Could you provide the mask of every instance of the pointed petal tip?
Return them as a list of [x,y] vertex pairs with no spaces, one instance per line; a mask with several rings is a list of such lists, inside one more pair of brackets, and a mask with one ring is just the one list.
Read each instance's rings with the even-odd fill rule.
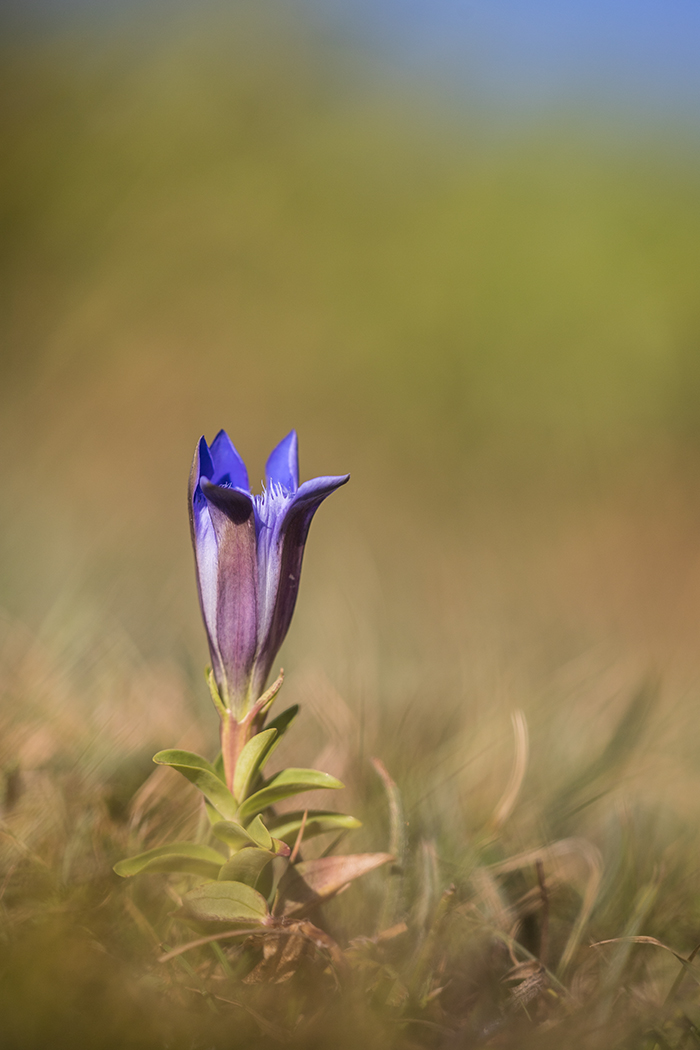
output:
[[188,490],[190,502],[194,499],[202,477],[211,477],[213,470],[213,466],[208,445],[203,435],[201,436],[196,445],[190,474]]
[[292,429],[273,450],[268,458],[265,471],[267,485],[278,484],[288,492],[293,493],[298,489],[299,481],[298,458],[298,438],[296,430]]
[[249,493],[249,484],[247,470],[242,458],[232,442],[227,432],[222,428],[217,434],[212,443],[210,449],[211,457],[214,467],[212,478],[217,484],[227,484],[245,491]]
[[309,499],[321,500],[334,491],[348,482],[350,478],[350,474],[336,476],[321,476],[307,481],[302,484],[297,491],[295,497],[295,503]]

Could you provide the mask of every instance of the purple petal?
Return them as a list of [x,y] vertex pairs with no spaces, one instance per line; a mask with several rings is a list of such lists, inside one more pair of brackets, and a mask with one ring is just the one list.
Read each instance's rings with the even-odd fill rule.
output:
[[213,469],[206,441],[201,438],[195,451],[189,482],[189,506],[191,534],[195,557],[198,591],[201,610],[207,633],[213,668],[217,683],[223,680],[223,665],[217,637],[217,602],[218,544],[207,501],[201,490],[200,481],[201,474]]
[[216,634],[225,679],[220,683],[225,701],[239,717],[246,712],[249,700],[251,675],[257,647],[258,621],[258,604],[257,597],[258,575],[254,516],[251,501],[247,517],[242,517],[243,501],[236,504],[237,521],[214,504],[210,505],[210,513],[217,541],[217,579]]
[[273,661],[288,631],[297,598],[304,549],[310,525],[317,508],[326,497],[349,480],[349,475],[333,477],[320,477],[304,483],[287,506],[281,521],[275,525],[275,534],[266,546],[263,563],[259,567],[260,587],[259,591],[260,621],[259,644],[253,674],[253,695],[257,696],[262,691]]
[[222,429],[215,437],[210,450],[213,463],[213,471],[207,475],[205,471],[201,472],[212,481],[219,485],[225,484],[249,492],[249,484],[247,471],[244,462],[232,443],[227,433]]
[[222,681],[217,680],[225,700],[240,713],[245,713],[249,692],[251,673],[257,646],[258,624],[258,576],[255,522],[252,497],[241,490],[215,485],[203,478],[199,485],[207,503],[217,546],[216,553],[216,639],[223,669]]
[[200,482],[200,488],[207,501],[229,518],[234,525],[238,525],[246,521],[252,513],[253,507],[252,497],[246,492],[238,488],[231,488],[214,484],[203,477]]
[[190,477],[190,486],[192,486],[192,480],[195,476],[195,485],[198,483],[202,476],[210,478],[214,475],[214,467],[213,462],[208,445],[203,435],[199,440],[196,450]]
[[266,465],[266,482],[269,489],[272,484],[280,485],[287,493],[295,493],[298,487],[298,442],[296,430],[292,430],[276,447],[269,456]]

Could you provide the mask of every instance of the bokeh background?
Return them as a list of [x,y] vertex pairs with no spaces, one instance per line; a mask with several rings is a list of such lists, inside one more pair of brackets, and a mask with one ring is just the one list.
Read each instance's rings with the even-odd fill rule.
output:
[[[653,682],[657,703],[629,736],[637,751],[614,782],[615,813],[659,840],[636,864],[654,866],[698,816],[700,643],[700,75],[695,56],[700,19],[693,3],[327,3],[262,2],[221,4],[4,4],[1,81],[0,410],[1,761],[10,787],[16,771],[47,798],[55,771],[79,771],[82,783],[139,786],[152,750],[180,744],[213,749],[216,728],[201,670],[208,657],[196,597],[185,500],[187,475],[196,440],[225,426],[258,480],[271,447],[294,426],[300,434],[302,477],[351,471],[352,483],[324,505],[312,527],[295,621],[281,656],[289,699],[303,702],[305,734],[293,753],[361,782],[369,755],[381,756],[418,807],[465,835],[497,803],[512,760],[510,711],[522,707],[530,725],[532,760],[524,797],[536,812],[570,770],[602,748],[639,685]],[[39,841],[56,814],[36,803],[26,833]]]

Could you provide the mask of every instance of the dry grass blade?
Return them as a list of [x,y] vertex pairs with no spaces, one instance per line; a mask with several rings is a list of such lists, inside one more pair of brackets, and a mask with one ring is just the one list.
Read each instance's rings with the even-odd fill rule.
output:
[[308,809],[305,809],[303,815],[301,823],[289,861],[290,865],[294,864],[298,856],[307,822],[308,814]]
[[[242,930],[230,930],[201,937],[186,943],[168,951],[159,957],[158,962],[164,963],[179,956],[188,951],[210,943],[243,936],[248,937],[253,931],[253,927]],[[257,927],[255,932],[260,932]]]
[[[682,966],[682,972],[690,974],[695,983],[700,986],[700,976],[692,967],[692,962],[700,949],[700,945],[693,950],[687,959],[675,950],[654,937],[643,935],[632,935],[598,941],[589,946],[593,948],[611,944],[644,944],[658,947],[672,954]],[[671,993],[676,989],[672,986]]]
[[632,944],[649,942],[639,942],[639,931],[646,919],[656,899],[660,887],[657,880],[642,887],[637,895],[632,913],[628,921],[625,933],[622,937],[615,939],[616,945],[607,972],[604,976],[601,985],[604,992],[598,1012],[599,1023],[604,1025],[608,1022],[624,971],[628,962]]
[[[508,933],[484,921],[483,927],[490,932],[508,948],[511,958],[517,961],[509,973],[516,972],[518,967],[524,962],[532,966],[532,973],[544,973],[552,988],[556,988],[557,992],[564,1001],[571,1002],[572,997],[568,989],[554,972],[543,966],[537,958],[523,944],[516,940]],[[521,961],[517,960],[520,955]]]
[[431,841],[422,840],[420,846],[419,868],[421,881],[420,890],[413,917],[413,923],[419,932],[421,938],[427,928],[438,897],[438,875],[437,854],[435,843]]
[[379,758],[372,758],[372,765],[382,781],[388,801],[390,827],[388,852],[396,859],[390,871],[390,877],[387,881],[383,906],[377,929],[384,929],[400,920],[404,902],[403,882],[407,847],[406,822],[400,790]]
[[511,714],[514,736],[515,750],[511,772],[508,783],[503,794],[496,807],[489,823],[490,828],[495,832],[501,828],[513,811],[520,793],[527,769],[529,754],[529,737],[526,719],[523,710],[517,710]]
[[539,955],[541,963],[546,966],[548,949],[549,927],[549,894],[542,861],[539,858],[536,862],[536,867],[542,906],[542,917],[540,927],[540,934]]
[[537,864],[538,861],[552,866],[562,880],[570,882],[574,881],[563,863],[566,859],[577,856],[583,859],[588,871],[582,896],[582,904],[563,951],[557,969],[560,974],[564,974],[570,966],[598,896],[603,872],[603,864],[600,852],[593,844],[582,838],[572,838],[558,841],[549,846],[530,850],[488,867],[488,871],[495,875],[504,874]]
[[471,881],[477,892],[478,903],[485,909],[487,920],[500,930],[506,931],[512,928],[514,921],[512,910],[506,902],[492,871],[483,867],[478,867],[472,872]]
[[282,919],[275,922],[262,932],[263,958],[244,980],[244,984],[269,983],[277,984],[286,982],[296,972],[310,948],[321,952],[331,963],[335,977],[339,984],[349,976],[349,965],[336,941],[325,932],[307,920],[291,920]]

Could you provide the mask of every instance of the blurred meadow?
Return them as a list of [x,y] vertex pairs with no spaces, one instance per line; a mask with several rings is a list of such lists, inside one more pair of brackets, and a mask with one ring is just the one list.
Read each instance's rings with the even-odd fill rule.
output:
[[[80,24],[4,34],[0,75],[0,345],[0,638],[0,998],[6,1047],[469,1046],[698,1046],[700,1010],[693,971],[666,1002],[680,963],[655,945],[588,947],[608,937],[651,935],[685,956],[700,942],[700,888],[696,831],[700,817],[700,135],[690,126],[629,123],[574,110],[513,122],[385,71],[372,55],[318,28],[295,7],[264,4],[195,17],[125,16],[108,28]],[[217,728],[202,671],[209,657],[198,608],[184,494],[192,454],[201,433],[210,440],[224,426],[246,460],[254,486],[270,449],[294,426],[299,431],[302,477],[351,471],[351,483],[323,507],[311,530],[297,612],[281,656],[287,701],[302,703],[301,719],[280,750],[279,764],[317,764],[348,784],[341,806],[364,818],[351,848],[384,850],[392,833],[376,756],[399,785],[408,822],[403,874],[374,873],[328,908],[329,929],[360,958],[365,990],[338,1001],[324,984],[323,1007],[301,985],[272,1021],[264,1011],[289,984],[236,991],[225,965],[218,1007],[195,967],[169,985],[154,951],[168,922],[161,874],[133,887],[110,871],[118,858],[198,825],[195,792],[150,760],[154,750],[181,745],[214,755]],[[503,975],[521,959],[508,937],[542,960],[563,982],[518,1011]],[[370,944],[390,912],[408,931]],[[538,885],[537,859],[551,888]]]

